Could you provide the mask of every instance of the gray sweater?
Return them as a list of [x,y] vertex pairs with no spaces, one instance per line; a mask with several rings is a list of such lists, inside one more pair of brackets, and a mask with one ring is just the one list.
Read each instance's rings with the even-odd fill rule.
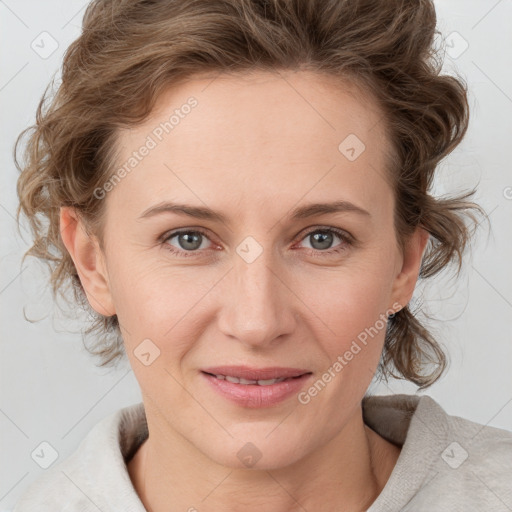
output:
[[[403,448],[386,486],[367,512],[388,512],[395,511],[418,512],[471,512],[475,511],[496,512],[512,512],[512,432],[478,424],[465,419],[449,415],[431,397],[411,395],[367,396],[363,401],[363,414],[365,423],[385,438]],[[13,512],[95,512],[102,511],[145,512],[144,507],[131,483],[126,464],[148,434],[143,402],[116,411],[95,425],[71,456],[48,469],[30,485],[17,503]]]

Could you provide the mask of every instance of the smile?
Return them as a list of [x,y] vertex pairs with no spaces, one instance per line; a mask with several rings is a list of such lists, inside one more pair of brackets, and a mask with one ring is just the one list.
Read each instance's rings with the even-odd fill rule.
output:
[[220,380],[226,380],[229,382],[236,384],[249,385],[253,385],[266,386],[293,379],[300,378],[300,376],[294,377],[285,377],[273,379],[247,380],[247,379],[234,377],[234,376],[218,374],[208,374],[214,376]]
[[[259,370],[255,369],[238,367],[234,370],[232,366],[230,371],[221,372],[220,367],[214,372],[202,370],[200,373],[207,382],[212,390],[219,396],[239,406],[247,408],[265,408],[276,406],[300,392],[312,376],[312,372],[288,368],[270,368]],[[238,375],[230,375],[234,372]]]

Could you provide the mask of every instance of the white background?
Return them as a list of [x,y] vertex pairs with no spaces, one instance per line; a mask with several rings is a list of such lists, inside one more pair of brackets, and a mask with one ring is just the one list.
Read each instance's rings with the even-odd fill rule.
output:
[[[59,67],[65,48],[78,36],[85,3],[79,0],[46,0],[42,2],[23,0],[0,0],[0,103],[1,107],[0,264],[1,379],[0,412],[0,509],[10,509],[29,483],[44,471],[31,459],[31,453],[45,440],[58,452],[57,463],[67,457],[100,419],[124,406],[141,401],[140,390],[127,362],[115,370],[99,370],[83,348],[79,322],[67,321],[53,306],[42,265],[29,257],[21,267],[21,256],[28,246],[28,231],[22,228],[26,242],[20,239],[15,226],[17,172],[13,164],[12,151],[15,138],[22,129],[33,123],[36,107],[46,84]],[[478,201],[490,215],[492,234],[480,231],[459,281],[439,281],[426,290],[426,307],[442,321],[431,325],[450,354],[451,365],[445,377],[423,393],[432,396],[450,413],[484,424],[512,430],[512,246],[511,238],[512,200],[512,0],[437,0],[438,27],[449,44],[446,65],[447,73],[454,69],[468,81],[470,92],[471,122],[466,139],[442,165],[436,193],[457,191],[479,185]],[[376,393],[416,392],[415,386],[393,381],[371,388]],[[45,50],[51,50],[51,39],[40,34],[46,31],[58,42],[58,49],[44,59],[32,49],[31,45],[46,37]],[[31,318],[43,318],[32,324],[24,319],[23,310]]]

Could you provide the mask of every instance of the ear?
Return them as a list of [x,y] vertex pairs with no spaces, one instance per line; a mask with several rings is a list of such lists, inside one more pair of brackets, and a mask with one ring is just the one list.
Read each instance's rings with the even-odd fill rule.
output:
[[72,207],[60,207],[60,232],[63,242],[73,261],[90,305],[95,311],[104,316],[111,316],[115,314],[115,310],[108,282],[108,275],[104,261],[104,256],[96,238],[89,235],[86,231],[83,223]]
[[425,229],[418,227],[414,233],[407,238],[403,252],[402,265],[400,271],[396,277],[393,285],[392,296],[398,304],[404,307],[408,304],[412,297],[419,275],[422,260],[430,235]]

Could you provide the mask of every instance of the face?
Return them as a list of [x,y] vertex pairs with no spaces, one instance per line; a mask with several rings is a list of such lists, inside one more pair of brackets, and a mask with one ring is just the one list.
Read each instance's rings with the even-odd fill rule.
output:
[[[406,266],[404,255],[398,247],[393,223],[394,195],[385,173],[388,142],[380,111],[370,98],[356,95],[356,89],[307,72],[259,73],[250,75],[198,78],[179,85],[161,96],[151,116],[141,126],[119,133],[117,168],[130,169],[108,187],[102,260],[105,289],[94,292],[105,303],[110,301],[119,319],[130,363],[142,390],[148,417],[168,437],[183,439],[209,459],[230,467],[243,467],[239,449],[256,450],[266,468],[282,467],[306,456],[336,436],[360,412],[360,404],[379,362],[385,335],[385,315],[409,301],[416,261]],[[206,375],[204,370],[219,366],[240,366],[258,369],[277,367],[300,369],[304,376],[268,386],[237,384]],[[314,208],[310,205],[336,203],[339,209]]]

